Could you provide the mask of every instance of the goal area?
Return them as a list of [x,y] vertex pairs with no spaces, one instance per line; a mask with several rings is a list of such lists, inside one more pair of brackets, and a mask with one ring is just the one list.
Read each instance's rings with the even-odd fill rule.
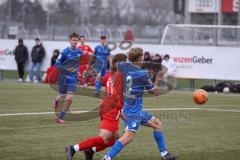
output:
[[235,46],[240,47],[240,26],[218,25],[203,25],[181,24],[170,24],[165,27],[161,41],[162,46],[163,45],[193,45],[214,46]]

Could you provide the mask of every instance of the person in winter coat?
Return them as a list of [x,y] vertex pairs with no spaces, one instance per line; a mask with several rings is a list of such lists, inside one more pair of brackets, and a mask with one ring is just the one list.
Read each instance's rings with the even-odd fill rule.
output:
[[[32,65],[30,69],[29,74],[30,81],[34,82],[36,83],[41,82],[40,69],[43,59],[45,55],[45,50],[39,38],[36,38],[35,40],[36,44],[32,49],[31,55],[32,61]],[[33,71],[36,66],[36,78],[34,81],[33,76]]]
[[24,67],[28,59],[28,50],[26,46],[24,45],[23,40],[24,39],[19,39],[18,41],[18,45],[16,47],[14,51],[15,61],[16,61],[18,70],[19,78],[18,82],[23,82],[24,72]]

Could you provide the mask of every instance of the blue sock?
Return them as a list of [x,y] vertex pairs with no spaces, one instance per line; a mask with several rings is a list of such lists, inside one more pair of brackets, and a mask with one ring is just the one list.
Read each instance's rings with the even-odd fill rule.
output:
[[101,87],[101,85],[102,85],[100,80],[96,80],[95,83],[95,88],[97,92],[99,92]]
[[58,118],[61,119],[63,119],[65,115],[65,112],[61,111],[59,114]]
[[124,147],[124,146],[120,141],[116,141],[114,145],[112,147],[107,153],[106,155],[107,155],[112,158],[110,159],[113,159]]
[[157,144],[158,148],[160,152],[165,152],[166,150],[165,142],[163,133],[161,132],[163,131],[154,131],[154,137]]

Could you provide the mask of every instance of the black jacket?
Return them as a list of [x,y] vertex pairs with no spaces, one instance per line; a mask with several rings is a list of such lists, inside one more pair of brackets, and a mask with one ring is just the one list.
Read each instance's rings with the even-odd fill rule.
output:
[[42,45],[42,44],[38,45],[35,45],[32,49],[31,56],[33,64],[34,63],[41,63],[45,55],[45,50],[43,46]]
[[20,45],[16,46],[16,47],[14,51],[15,59],[17,63],[25,63],[28,59],[28,51],[26,46],[24,45]]

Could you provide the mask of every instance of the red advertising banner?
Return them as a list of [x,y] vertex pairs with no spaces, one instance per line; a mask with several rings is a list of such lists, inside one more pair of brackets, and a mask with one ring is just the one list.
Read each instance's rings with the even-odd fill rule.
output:
[[231,13],[238,12],[239,5],[240,1],[238,0],[222,0],[222,12],[225,13]]

